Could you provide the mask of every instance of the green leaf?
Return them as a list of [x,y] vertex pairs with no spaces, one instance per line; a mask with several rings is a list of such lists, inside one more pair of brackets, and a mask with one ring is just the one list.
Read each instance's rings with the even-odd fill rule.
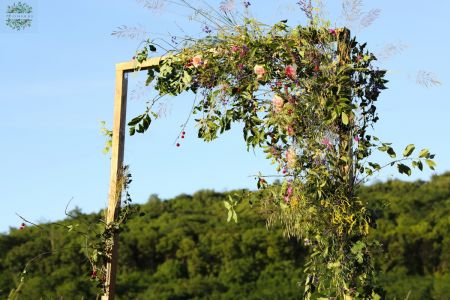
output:
[[229,202],[225,201],[223,201],[225,208],[230,209],[231,209],[231,206]]
[[381,168],[381,166],[379,164],[370,162],[368,163],[370,167],[371,167],[375,170],[380,170]]
[[342,121],[342,122],[344,125],[348,125],[349,120],[347,114],[344,112],[343,111],[341,115]]
[[136,117],[131,120],[128,124],[128,126],[133,126],[139,123],[144,117],[144,115],[140,115]]
[[239,222],[238,221],[237,215],[235,211],[234,210],[233,208],[232,213],[233,213],[232,217],[235,223]]
[[417,164],[418,167],[421,172],[423,169],[423,165],[422,161],[418,161]]
[[409,177],[411,174],[411,169],[407,166],[403,164],[399,164],[401,163],[397,164],[397,166],[399,173],[403,174],[407,174]]
[[432,160],[428,159],[425,160],[425,161],[431,170],[435,170],[436,163]]
[[372,300],[381,300],[381,299],[380,295],[379,295],[373,291],[372,290],[372,294],[371,297],[372,295]]
[[143,126],[141,125],[143,124],[139,124],[138,129],[136,131],[139,133],[144,133],[144,131],[145,131]]
[[395,158],[396,156],[396,154],[392,147],[388,147],[387,152],[390,156],[391,158]]
[[151,122],[151,119],[149,115],[147,114],[143,120],[143,124],[144,130],[147,130]]
[[428,158],[429,156],[429,150],[427,149],[422,149],[419,154],[419,158]]
[[186,71],[184,71],[183,76],[183,83],[187,84],[186,85],[190,83],[192,80],[192,78],[190,74]]
[[409,144],[405,149],[403,153],[403,156],[406,157],[410,156],[415,149],[415,145],[413,144]]

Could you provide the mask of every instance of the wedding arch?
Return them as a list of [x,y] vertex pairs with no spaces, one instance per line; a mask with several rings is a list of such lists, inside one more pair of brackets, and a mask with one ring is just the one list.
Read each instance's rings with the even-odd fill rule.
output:
[[[199,129],[198,136],[206,141],[211,141],[230,128],[234,122],[242,122],[244,139],[249,148],[261,147],[276,166],[282,184],[271,184],[263,174],[257,180],[259,205],[265,209],[268,223],[281,222],[286,235],[300,240],[312,250],[305,268],[306,276],[303,297],[333,297],[345,299],[380,299],[374,276],[375,272],[372,256],[378,244],[368,238],[369,229],[375,226],[376,217],[358,196],[357,189],[370,176],[384,167],[396,165],[399,172],[410,175],[413,167],[422,170],[424,163],[433,168],[433,156],[425,148],[413,158],[415,146],[410,143],[398,158],[390,143],[381,142],[371,131],[378,118],[375,104],[387,81],[384,77],[386,72],[375,67],[376,57],[350,35],[350,30],[343,28],[335,29],[316,24],[290,28],[284,20],[270,27],[251,19],[245,19],[243,25],[220,29],[217,34],[186,42],[179,50],[169,52],[160,57],[148,58],[159,46],[153,41],[148,40],[132,61],[116,64],[116,78],[109,201],[105,232],[105,244],[99,273],[104,291],[103,299],[114,299],[118,251],[118,236],[121,222],[120,209],[122,191],[127,179],[123,172],[124,143],[127,124],[130,134],[143,133],[148,129],[155,114],[151,106],[164,96],[176,96],[189,90],[201,98],[193,109]],[[143,113],[126,123],[128,73],[147,70],[147,84],[158,90],[158,97],[150,103]],[[370,161],[373,150],[387,153],[390,158],[389,164],[383,165]],[[230,213],[235,213],[230,203]]]

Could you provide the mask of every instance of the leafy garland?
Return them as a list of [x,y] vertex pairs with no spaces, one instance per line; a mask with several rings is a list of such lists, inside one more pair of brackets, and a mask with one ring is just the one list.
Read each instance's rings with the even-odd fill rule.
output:
[[[244,123],[243,136],[249,148],[261,147],[275,165],[283,182],[279,185],[269,185],[264,176],[259,177],[257,185],[261,191],[257,202],[267,215],[268,224],[279,221],[283,224],[286,235],[302,239],[312,250],[305,269],[306,275],[304,298],[319,297],[338,297],[348,299],[380,299],[379,291],[376,287],[373,254],[379,243],[368,240],[369,228],[375,226],[376,217],[365,207],[364,200],[358,198],[356,190],[367,178],[384,167],[396,165],[400,173],[410,175],[412,167],[422,170],[424,163],[434,169],[434,156],[425,148],[415,157],[411,156],[416,146],[409,144],[399,159],[389,143],[383,143],[369,132],[378,119],[375,103],[381,91],[386,88],[385,71],[375,68],[376,57],[366,50],[366,45],[356,42],[347,29],[331,29],[313,22],[308,26],[289,27],[284,20],[270,27],[244,17],[243,25],[222,28],[215,34],[210,33],[205,38],[187,41],[181,49],[172,51],[163,56],[158,64],[148,70],[147,85],[153,84],[159,95],[143,113],[129,122],[130,134],[145,133],[156,113],[152,111],[152,105],[165,95],[176,96],[188,90],[202,97],[193,110],[199,128],[198,137],[208,141],[214,140],[218,134],[230,129],[233,122]],[[149,39],[136,56],[137,68],[159,46]],[[374,150],[386,152],[392,160],[384,166],[368,161]]]

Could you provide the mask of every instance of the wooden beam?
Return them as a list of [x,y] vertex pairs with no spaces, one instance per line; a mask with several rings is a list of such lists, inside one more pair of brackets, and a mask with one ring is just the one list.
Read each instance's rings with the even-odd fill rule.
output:
[[160,57],[156,57],[150,58],[146,60],[142,63],[140,64],[135,60],[120,63],[116,64],[116,70],[122,71],[125,72],[132,72],[136,70],[146,70],[152,66],[157,65],[158,65],[160,61],[165,58],[162,56]]
[[[116,69],[114,105],[114,112],[111,161],[109,197],[106,221],[106,227],[117,219],[120,207],[121,198],[121,194],[123,186],[123,166],[124,150],[125,136],[126,116],[127,96],[128,74],[120,69]],[[106,280],[104,286],[104,293],[101,300],[113,300],[115,296],[116,276],[118,257],[118,233],[113,233],[112,248],[110,252],[110,259],[106,265]]]

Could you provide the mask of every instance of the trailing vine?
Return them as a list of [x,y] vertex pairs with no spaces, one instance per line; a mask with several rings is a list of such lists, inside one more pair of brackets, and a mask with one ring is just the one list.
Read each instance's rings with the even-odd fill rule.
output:
[[[129,171],[129,165],[123,166],[123,168],[117,184],[118,186],[117,191],[120,195],[122,200],[121,207],[117,218],[114,222],[106,223],[106,217],[98,222],[69,223],[55,222],[50,224],[64,229],[70,234],[83,238],[83,243],[77,250],[82,252],[87,258],[91,272],[85,276],[89,276],[92,281],[96,283],[97,288],[104,291],[106,282],[106,263],[111,259],[114,234],[119,233],[125,229],[125,224],[135,215],[143,216],[139,205],[133,205],[131,197],[128,190],[129,186],[132,181],[132,177]],[[57,252],[70,251],[74,251],[73,247],[69,248],[62,247],[62,248],[50,251],[43,252],[29,260],[18,275],[16,287],[10,291],[8,298],[12,300],[20,298],[21,291],[26,283],[27,276],[31,265],[35,263],[45,256],[52,255]],[[37,228],[45,234],[51,236],[51,232],[43,226],[32,222],[19,215],[23,222],[18,230],[24,230],[27,224]],[[74,215],[67,211],[70,201],[66,207],[65,214],[70,218],[77,218]],[[109,131],[103,128],[107,137],[110,136]]]
[[[114,235],[121,232],[124,228],[124,226],[131,217],[139,212],[140,207],[132,204],[132,200],[128,190],[129,185],[132,181],[132,177],[129,172],[129,168],[127,165],[123,167],[122,173],[117,183],[118,186],[117,191],[121,195],[122,203],[118,216],[114,222],[105,223],[100,233],[96,234],[95,239],[90,240],[89,247],[90,252],[88,256],[91,266],[92,266],[91,279],[97,282],[97,287],[101,289],[105,290],[106,274],[106,264],[112,257],[112,252],[114,241]],[[141,217],[144,213],[140,213]]]

